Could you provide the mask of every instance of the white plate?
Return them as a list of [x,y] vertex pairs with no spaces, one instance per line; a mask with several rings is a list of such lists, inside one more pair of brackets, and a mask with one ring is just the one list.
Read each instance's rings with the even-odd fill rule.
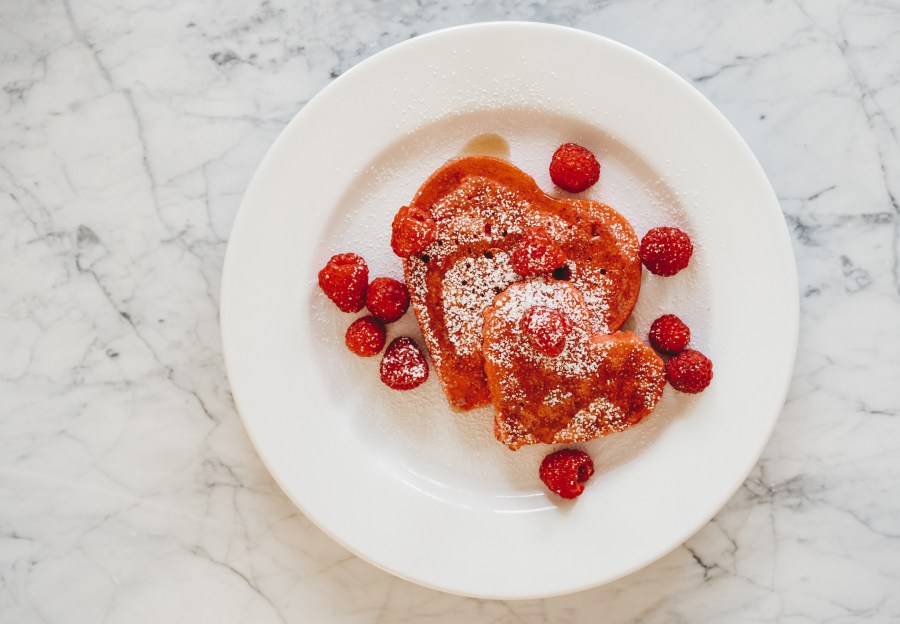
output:
[[[745,143],[717,110],[681,78],[642,54],[602,37],[556,26],[522,23],[489,23],[445,30],[404,42],[368,59],[333,82],[300,111],[271,148],[248,189],[231,234],[223,275],[221,320],[226,361],[236,403],[259,454],[284,491],[311,520],[354,553],[396,575],[440,590],[483,597],[522,598],[563,594],[607,582],[646,565],[682,543],[714,515],[741,484],[759,456],[780,412],[794,357],[799,322],[796,274],[786,227],[770,184]],[[343,347],[343,332],[354,316],[339,313],[316,287],[316,272],[334,252],[355,251],[369,260],[370,276],[402,274],[399,260],[389,250],[390,220],[429,174],[481,133],[497,133],[509,142],[511,161],[533,175],[543,189],[552,190],[546,165],[561,142],[574,141],[594,149],[604,166],[600,183],[586,194],[611,204],[631,220],[640,236],[654,225],[678,225],[691,234],[697,248],[690,267],[672,279],[646,275],[631,326],[644,337],[649,323],[662,312],[677,312],[693,329],[692,345],[712,357],[716,376],[709,390],[692,398],[669,389],[655,413],[635,429],[581,446],[593,455],[598,471],[579,501],[565,504],[545,493],[536,469],[548,446],[510,452],[492,438],[490,410],[459,414],[449,411],[435,377],[407,394],[387,389],[378,379],[379,358],[359,359]],[[411,312],[388,335],[420,335]]]

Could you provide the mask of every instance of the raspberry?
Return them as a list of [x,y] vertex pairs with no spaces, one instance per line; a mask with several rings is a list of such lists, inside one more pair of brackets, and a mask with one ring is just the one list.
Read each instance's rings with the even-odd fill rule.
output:
[[521,318],[520,325],[523,332],[528,338],[532,346],[539,352],[552,357],[559,356],[564,349],[567,336],[571,330],[571,324],[566,315],[559,311],[544,307],[530,307]]
[[371,314],[384,323],[391,323],[401,318],[408,308],[409,304],[409,297],[406,285],[394,279],[380,276],[371,282],[366,291],[366,307]]
[[524,230],[521,239],[512,251],[511,262],[513,269],[520,275],[524,277],[534,276],[550,272],[564,264],[566,260],[565,252],[550,236],[548,232],[542,227],[534,227]]
[[666,364],[666,377],[669,382],[676,390],[687,393],[698,393],[704,390],[710,383],[713,377],[712,362],[703,354],[695,350],[687,349],[669,360]]
[[381,321],[372,316],[367,316],[356,319],[348,328],[345,335],[345,343],[349,350],[360,357],[370,357],[379,353],[384,346],[386,338],[386,329]]
[[687,267],[693,251],[693,246],[687,234],[677,228],[669,227],[657,227],[648,231],[641,241],[639,257],[646,268],[656,275],[665,276],[672,276]]
[[427,364],[424,356],[414,341],[407,337],[399,337],[392,341],[385,352],[380,367],[381,380],[390,387],[397,390],[409,390],[418,386],[426,381],[429,373]]
[[365,303],[366,291],[366,286],[368,282],[368,268],[363,258],[353,253],[346,253],[333,256],[318,274],[318,284],[324,292],[337,306],[342,312],[357,312],[362,309]]
[[649,340],[652,347],[662,353],[674,355],[684,350],[690,339],[690,328],[676,316],[671,314],[666,314],[656,319],[652,324],[649,331]]
[[553,155],[549,170],[552,181],[558,186],[569,192],[576,193],[581,192],[592,186],[598,181],[600,173],[600,165],[593,153],[589,150],[579,145],[572,143],[567,143],[560,146]]
[[433,242],[435,236],[436,224],[430,215],[423,210],[412,208],[408,206],[403,206],[396,215],[392,224],[391,246],[395,254],[404,258],[421,253],[425,248]]
[[550,490],[565,499],[573,499],[579,496],[584,490],[584,484],[594,473],[594,467],[593,462],[589,455],[579,450],[573,449],[563,449],[546,456],[541,463],[539,471],[540,478]]

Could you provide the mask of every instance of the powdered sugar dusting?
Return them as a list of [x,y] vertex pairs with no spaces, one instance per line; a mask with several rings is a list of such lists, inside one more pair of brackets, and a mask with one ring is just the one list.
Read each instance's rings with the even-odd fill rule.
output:
[[496,421],[496,434],[499,440],[507,445],[508,441],[515,441],[523,445],[537,444],[539,440],[523,426],[521,422],[515,420],[506,419]]
[[[445,232],[452,232],[455,240],[458,244],[465,244],[487,238],[499,238],[504,236],[503,232],[511,233],[520,231],[530,206],[528,200],[516,192],[490,179],[480,176],[470,176],[463,180],[455,190],[442,198],[432,206],[432,215],[435,220],[443,223],[441,229]],[[456,249],[452,246],[442,250],[444,254],[452,253]],[[465,205],[468,209],[461,213],[459,209],[459,205]],[[486,226],[490,224],[490,232]]]
[[544,400],[547,405],[553,406],[561,404],[564,401],[573,397],[572,393],[559,388],[553,388],[544,398]]
[[[520,287],[506,290],[501,301],[497,301],[497,315],[505,323],[515,339],[507,341],[493,341],[485,346],[485,357],[500,366],[512,367],[514,358],[523,357],[532,363],[566,375],[585,375],[596,371],[597,362],[588,357],[590,335],[602,332],[598,319],[587,311],[581,291],[568,284],[545,278],[537,278],[522,282]],[[544,307],[562,311],[572,324],[572,329],[562,353],[556,357],[544,355],[531,347],[523,348],[527,341],[522,332],[519,321],[527,310],[533,307]],[[508,383],[514,384],[512,377]]]
[[490,259],[483,256],[459,259],[445,275],[442,286],[444,291],[442,297],[446,328],[450,339],[459,354],[467,355],[482,348],[482,312],[490,304],[494,297],[519,278],[510,265],[508,253],[496,252]]
[[[570,260],[567,264],[573,275],[572,283],[581,291],[585,303],[591,311],[595,314],[597,325],[594,329],[599,333],[607,334],[611,332],[608,322],[608,312],[611,306],[611,299],[617,295],[612,279],[603,274],[597,269],[586,263],[582,265]],[[584,284],[590,284],[599,285],[599,288],[595,286],[587,288],[583,287]]]
[[[571,443],[588,440],[598,437],[602,432],[598,422],[598,416],[602,416],[603,412],[601,406],[604,404],[611,406],[609,402],[602,398],[593,402],[589,408],[583,409],[577,412],[567,427],[555,434],[553,441],[556,443]],[[595,404],[598,409],[594,409]]]

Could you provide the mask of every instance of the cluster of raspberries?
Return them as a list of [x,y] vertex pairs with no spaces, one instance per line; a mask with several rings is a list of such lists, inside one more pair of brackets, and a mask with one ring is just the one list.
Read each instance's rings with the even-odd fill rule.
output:
[[[359,312],[365,307],[369,314],[353,321],[345,333],[345,343],[350,351],[361,357],[372,357],[381,352],[385,345],[387,332],[386,325],[400,319],[409,308],[409,297],[406,285],[392,278],[380,277],[369,282],[367,264],[361,256],[351,253],[334,255],[318,275],[319,286],[341,311],[350,313]],[[383,382],[390,387],[399,390],[409,390],[422,384],[428,378],[428,367],[424,356],[414,341],[408,337],[398,337],[392,341],[385,351],[380,367],[380,375]]]

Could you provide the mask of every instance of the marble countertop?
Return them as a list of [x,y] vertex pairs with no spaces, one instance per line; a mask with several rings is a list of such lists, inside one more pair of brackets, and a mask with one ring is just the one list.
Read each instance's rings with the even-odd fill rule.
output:
[[[0,622],[164,622],[168,623],[385,622],[897,622],[900,617],[900,300],[900,6],[890,0],[639,0],[499,2],[221,0],[217,2],[62,1],[0,4],[0,467]],[[801,334],[794,380],[780,421],[757,467],[726,507],[686,544],[652,565],[612,584],[566,597],[520,602],[483,601],[443,594],[401,581],[350,555],[308,522],[279,491],[254,452],[231,401],[223,367],[217,317],[219,280],[229,230],[243,191],[263,154],[294,113],[329,81],[378,50],[421,33],[456,24],[503,19],[544,20],[604,34],[649,54],[686,78],[723,111],[756,153],[777,191],[793,240],[801,286]]]

